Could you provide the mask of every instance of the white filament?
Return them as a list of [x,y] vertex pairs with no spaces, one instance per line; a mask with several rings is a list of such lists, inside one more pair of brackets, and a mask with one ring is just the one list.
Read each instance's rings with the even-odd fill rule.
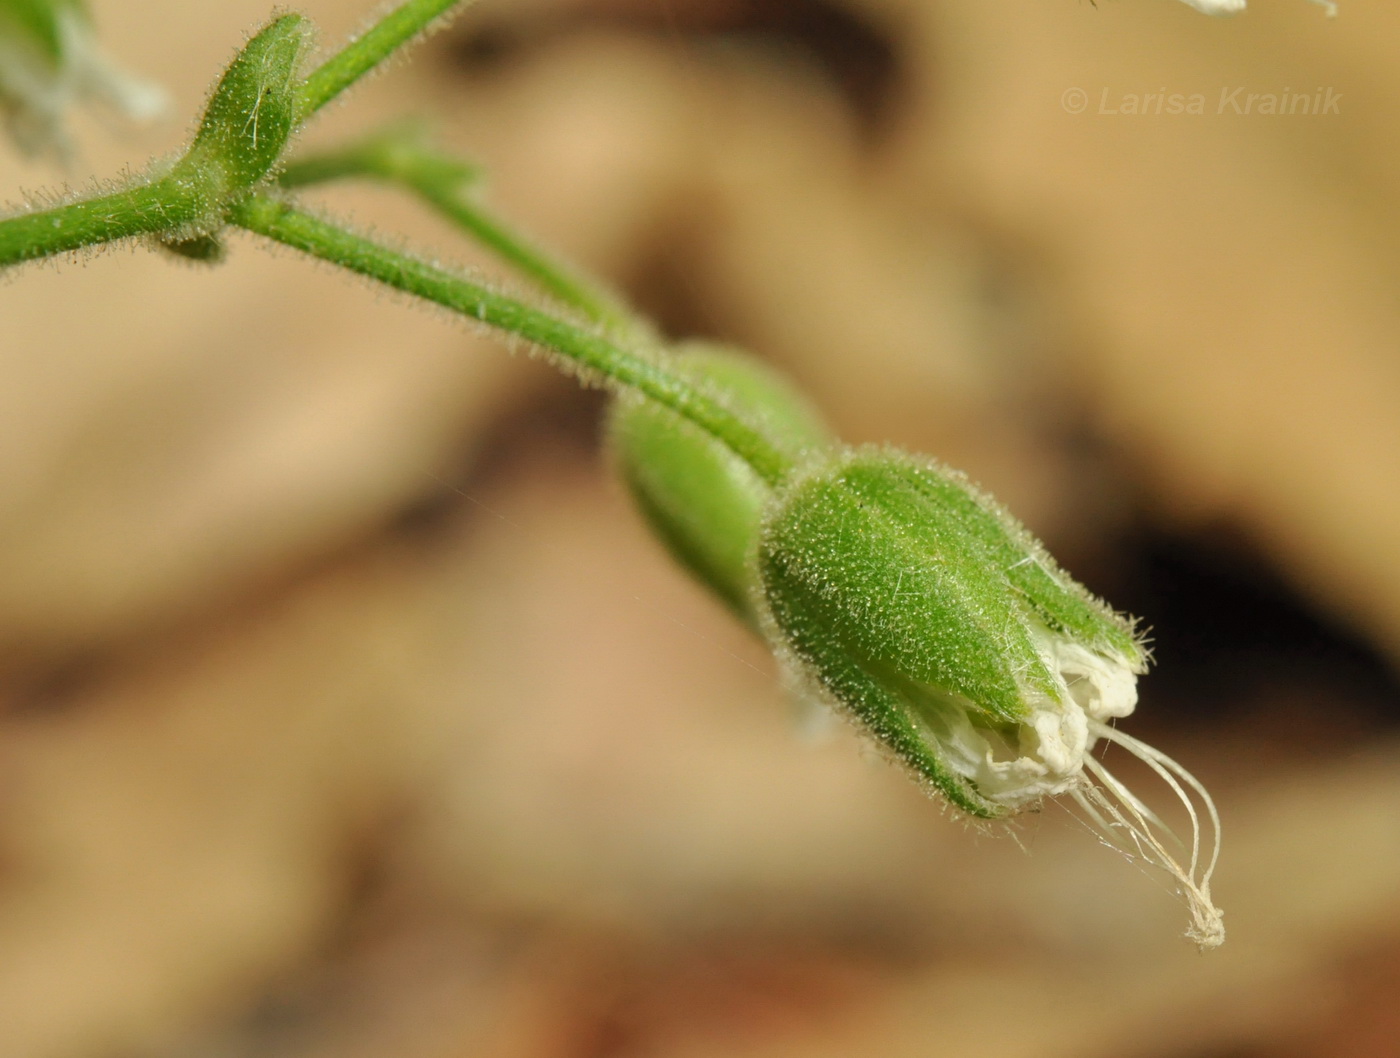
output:
[[[1221,826],[1216,806],[1204,787],[1193,775],[1166,754],[1098,720],[1089,720],[1092,735],[1116,743],[1153,769],[1184,805],[1192,825],[1189,866],[1184,867],[1166,844],[1182,845],[1174,832],[1099,762],[1086,755],[1085,766],[1103,785],[1097,785],[1086,778],[1069,792],[1099,837],[1110,847],[1168,873],[1192,914],[1192,925],[1186,934],[1203,950],[1218,947],[1224,940],[1223,913],[1214,905],[1209,886],[1221,848]],[[1199,798],[1209,825],[1210,853],[1202,868],[1202,817],[1187,788]]]
[[[1016,725],[988,725],[966,704],[952,697],[931,698],[921,718],[947,766],[968,780],[982,797],[1013,810],[1030,809],[1048,797],[1067,795],[1076,803],[1087,825],[1103,843],[1129,857],[1166,873],[1191,912],[1191,925],[1186,934],[1204,950],[1218,946],[1225,940],[1222,913],[1213,903],[1209,887],[1222,842],[1218,811],[1204,786],[1172,758],[1111,726],[1114,720],[1131,714],[1137,703],[1136,673],[1142,664],[1117,654],[1101,653],[1044,629],[1036,629],[1036,648],[1061,689],[1056,696],[1034,692],[1027,695],[1028,715]],[[1189,848],[1154,810],[1091,754],[1098,740],[1116,743],[1148,766],[1184,807],[1192,829]]]

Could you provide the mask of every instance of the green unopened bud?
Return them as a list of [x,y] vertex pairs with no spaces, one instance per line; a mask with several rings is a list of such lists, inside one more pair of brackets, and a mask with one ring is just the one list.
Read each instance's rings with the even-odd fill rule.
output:
[[[743,460],[707,433],[661,405],[626,395],[617,398],[610,415],[609,435],[622,475],[641,510],[673,555],[752,626],[757,624],[753,603],[755,583],[749,555],[772,490]],[[678,347],[672,363],[674,370],[764,430],[796,463],[834,443],[813,410],[785,379],[752,357],[725,347],[696,342]]]
[[223,74],[212,95],[191,148],[171,175],[205,188],[214,207],[247,190],[265,178],[279,160],[295,125],[295,95],[301,61],[311,42],[311,24],[301,16],[292,14],[276,18],[246,44]]
[[61,125],[64,111],[78,99],[97,99],[138,120],[152,118],[165,107],[165,95],[158,88],[130,77],[113,67],[99,50],[86,7],[80,0],[0,0],[0,107],[12,136],[22,149],[31,152],[56,148],[61,154],[67,149]]
[[[994,820],[1035,806],[1045,797],[1068,795],[1108,842],[1171,873],[1194,913],[1191,934],[1203,947],[1223,941],[1223,927],[1208,890],[1215,856],[1201,857],[1199,816],[1187,790],[1199,797],[1220,841],[1214,807],[1201,785],[1170,758],[1116,730],[1111,722],[1132,712],[1146,657],[1132,625],[1074,582],[1015,519],[956,472],[892,450],[847,450],[798,476],[767,511],[756,549],[766,629],[778,652],[810,689],[850,716],[922,781],[966,813]],[[1195,833],[1188,867],[1168,847],[1176,840],[1164,823],[1089,753],[1099,738],[1123,745],[1153,768],[1187,806]]]

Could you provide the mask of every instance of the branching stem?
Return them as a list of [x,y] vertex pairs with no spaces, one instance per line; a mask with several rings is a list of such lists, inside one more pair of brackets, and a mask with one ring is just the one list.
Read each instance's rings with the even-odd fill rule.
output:
[[[257,191],[293,128],[462,0],[406,0],[299,83],[294,80],[299,48],[304,45],[304,20],[290,14],[273,20],[242,50],[219,83],[191,149],[165,176],[86,200],[0,220],[0,267],[147,234],[175,242],[234,224],[534,343],[577,371],[586,380],[636,392],[677,413],[732,450],[774,487],[787,477],[792,462],[765,432],[711,393],[669,368],[664,351],[616,300],[574,276],[469,201],[464,192],[474,173],[462,163],[400,137],[384,137],[340,154],[309,160],[283,174],[283,183],[293,186],[346,175],[378,175],[404,184],[597,327],[592,330],[342,228]],[[280,94],[285,110],[284,130],[272,148],[245,134],[248,120],[276,109]]]
[[398,126],[340,149],[299,157],[289,164],[278,177],[281,186],[292,189],[343,178],[367,178],[401,186],[531,280],[544,291],[612,334],[648,336],[649,329],[607,290],[583,278],[518,233],[477,202],[470,192],[478,174],[476,168],[428,144],[413,126]]
[[229,222],[273,240],[524,339],[554,353],[586,376],[594,376],[614,387],[634,390],[697,425],[737,454],[771,485],[780,485],[792,468],[789,460],[764,434],[717,400],[666,367],[663,362],[623,348],[604,337],[465,278],[322,220],[274,198],[257,194],[234,206]]
[[392,53],[428,28],[462,0],[409,0],[384,16],[362,35],[349,43],[308,76],[298,89],[296,96],[296,121],[301,123],[382,62]]

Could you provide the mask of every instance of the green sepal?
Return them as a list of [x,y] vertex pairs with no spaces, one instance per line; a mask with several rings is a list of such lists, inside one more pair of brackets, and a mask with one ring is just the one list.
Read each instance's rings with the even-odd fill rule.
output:
[[288,14],[275,19],[246,44],[223,74],[210,99],[192,145],[170,176],[199,183],[211,197],[211,209],[253,188],[267,176],[279,160],[295,126],[295,96],[301,62],[311,43],[311,23],[300,15]]
[[[952,777],[938,753],[938,732],[957,713],[989,732],[1010,732],[1031,713],[1031,702],[1062,701],[1066,688],[1046,650],[1056,641],[1071,643],[1140,671],[1144,658],[1131,625],[1062,572],[1038,542],[1003,508],[960,474],[934,462],[889,449],[846,450],[797,477],[769,509],[760,532],[757,559],[769,635],[806,675],[912,768],[965,810],[979,798],[964,779]],[[907,730],[923,731],[924,744],[910,748]]]
[[1008,809],[981,796],[974,785],[955,773],[940,757],[936,741],[930,737],[926,718],[913,708],[906,682],[875,674],[867,664],[853,656],[830,632],[825,612],[809,606],[799,597],[784,595],[768,611],[769,618],[783,631],[774,645],[778,658],[792,667],[792,674],[804,674],[816,684],[816,688],[795,687],[805,698],[816,689],[816,700],[828,700],[876,742],[880,749],[904,767],[928,792],[940,794],[953,806],[973,816],[989,820],[1009,815]]
[[[656,403],[623,394],[612,404],[607,431],[622,477],[648,522],[676,559],[716,593],[742,619],[757,628],[753,599],[754,579],[750,558],[764,508],[772,496],[772,490],[742,459],[708,433]],[[701,387],[762,430],[795,464],[835,443],[810,406],[786,379],[753,357],[724,346],[695,342],[678,346],[669,362],[676,374]]]

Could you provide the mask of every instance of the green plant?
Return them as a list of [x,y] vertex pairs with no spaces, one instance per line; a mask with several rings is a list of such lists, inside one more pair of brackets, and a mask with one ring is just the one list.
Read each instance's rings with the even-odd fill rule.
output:
[[[1219,820],[1206,790],[1176,762],[1112,726],[1134,709],[1147,655],[1132,624],[1078,586],[1004,509],[950,468],[891,449],[851,449],[834,438],[790,385],[741,352],[693,344],[669,345],[612,294],[569,272],[487,213],[472,197],[474,168],[440,152],[413,126],[394,127],[330,152],[287,157],[299,129],[328,103],[399,48],[444,18],[458,0],[407,0],[308,73],[310,23],[295,13],[277,16],[248,42],[220,77],[189,149],[121,187],[0,219],[0,268],[139,237],[186,257],[217,262],[229,231],[242,229],[511,334],[544,351],[557,366],[614,395],[609,427],[618,464],[644,515],[674,555],[771,646],[795,685],[849,717],[922,785],[971,818],[1001,821],[1050,797],[1068,797],[1107,844],[1167,871],[1192,909],[1190,936],[1204,948],[1219,945],[1225,934],[1209,890],[1220,839]],[[514,298],[300,208],[296,192],[345,177],[382,180],[417,196],[534,282],[545,296],[538,305]],[[1194,835],[1187,852],[1152,810],[1090,754],[1099,741],[1117,743],[1146,763],[1188,809]],[[26,13],[78,10],[70,4],[4,0],[22,30]]]

